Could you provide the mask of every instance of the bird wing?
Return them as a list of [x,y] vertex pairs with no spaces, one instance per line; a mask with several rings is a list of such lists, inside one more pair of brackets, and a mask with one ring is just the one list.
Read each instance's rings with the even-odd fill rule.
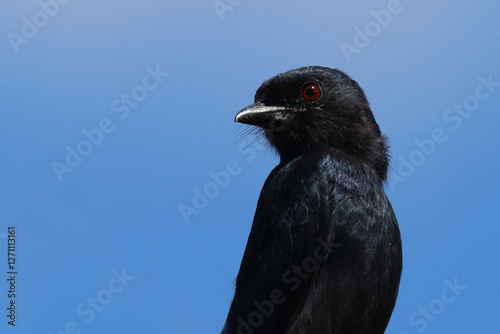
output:
[[267,179],[260,196],[252,228],[237,279],[235,295],[223,333],[246,333],[251,329],[259,333],[280,333],[293,322],[302,309],[307,298],[312,280],[332,249],[335,227],[332,217],[332,208],[334,204],[332,198],[333,184],[316,159],[300,159],[284,166],[278,166]]

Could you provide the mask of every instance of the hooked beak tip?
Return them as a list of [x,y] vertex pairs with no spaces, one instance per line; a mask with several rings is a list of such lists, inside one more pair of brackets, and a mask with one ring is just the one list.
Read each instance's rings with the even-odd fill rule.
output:
[[284,112],[288,110],[287,108],[279,106],[268,106],[260,102],[258,102],[244,108],[237,113],[234,120],[236,122],[252,125],[260,126],[268,121],[275,115],[281,112]]

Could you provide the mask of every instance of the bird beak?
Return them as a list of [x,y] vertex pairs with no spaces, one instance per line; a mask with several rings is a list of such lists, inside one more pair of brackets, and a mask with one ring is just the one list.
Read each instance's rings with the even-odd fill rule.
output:
[[263,127],[267,127],[269,123],[273,121],[285,119],[291,110],[288,108],[280,106],[267,106],[260,102],[257,102],[239,111],[235,117],[235,122],[258,126]]

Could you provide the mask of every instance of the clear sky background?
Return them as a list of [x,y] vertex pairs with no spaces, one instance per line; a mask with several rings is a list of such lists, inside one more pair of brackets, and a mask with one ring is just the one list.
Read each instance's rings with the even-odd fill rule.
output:
[[[364,88],[381,129],[391,140],[392,169],[386,189],[400,223],[404,248],[404,267],[399,296],[387,333],[499,333],[498,310],[500,271],[499,222],[500,110],[500,3],[493,1],[378,0],[374,1],[154,1],[41,0],[0,2],[0,333],[220,333],[234,292],[233,286],[251,225],[258,195],[267,175],[278,162],[275,154],[252,136],[243,136],[246,127],[233,122],[236,112],[252,102],[255,91],[264,80],[280,72],[306,65],[321,65],[344,70]],[[16,227],[16,299],[8,298],[7,237],[9,225]],[[15,299],[16,311],[15,328],[7,324],[10,301]]]

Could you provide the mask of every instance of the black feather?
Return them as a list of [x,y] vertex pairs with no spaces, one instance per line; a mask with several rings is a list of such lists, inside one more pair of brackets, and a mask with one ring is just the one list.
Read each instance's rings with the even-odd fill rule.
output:
[[[384,333],[396,301],[402,266],[401,243],[397,220],[383,189],[388,167],[387,140],[381,133],[362,90],[356,82],[340,71],[322,67],[304,67],[278,75],[264,82],[257,91],[254,105],[241,111],[235,120],[260,127],[271,145],[276,149],[281,158],[280,164],[271,172],[262,189],[248,241],[236,282],[236,292],[222,333],[354,333]],[[314,102],[303,99],[302,88],[311,81],[321,89],[321,97]]]

